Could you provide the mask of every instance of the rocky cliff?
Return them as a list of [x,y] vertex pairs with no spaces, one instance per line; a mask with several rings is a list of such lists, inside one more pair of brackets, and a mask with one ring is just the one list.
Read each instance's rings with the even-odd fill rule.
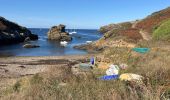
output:
[[57,26],[53,26],[49,31],[47,34],[48,34],[48,39],[50,40],[63,41],[71,41],[72,39],[72,37],[68,35],[70,34],[66,32],[65,31],[65,25],[61,25],[61,24]]
[[4,45],[17,43],[24,42],[24,41],[26,38],[30,38],[30,40],[37,40],[38,38],[38,36],[34,34],[31,33],[28,29],[17,24],[6,19],[2,17],[0,17],[0,45]]
[[[119,47],[125,47],[132,48],[136,46],[136,44],[140,43],[140,41],[149,41],[154,39],[154,35],[160,38],[164,37],[169,38],[169,28],[170,28],[168,24],[170,19],[170,7],[156,12],[155,12],[143,19],[134,21],[118,23],[116,24],[111,24],[104,26],[101,27],[99,31],[103,33],[105,35],[100,39],[99,40],[87,45],[77,46],[74,48],[90,50],[95,50],[96,52],[96,48],[102,48]],[[161,28],[164,27],[164,29]],[[155,35],[154,33],[155,31]],[[100,50],[102,49],[98,49]]]

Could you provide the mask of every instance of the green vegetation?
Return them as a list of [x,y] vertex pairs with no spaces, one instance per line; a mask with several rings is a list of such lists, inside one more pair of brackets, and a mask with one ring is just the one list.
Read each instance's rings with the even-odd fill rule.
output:
[[18,93],[21,87],[21,83],[18,81],[14,84],[13,88],[15,92],[16,90]]
[[112,30],[111,30],[105,33],[104,35],[104,39],[106,39],[111,38],[111,39],[116,37],[119,30],[120,29],[114,29]]
[[[127,48],[107,48],[103,53],[105,59],[108,57],[113,64],[119,64],[124,63],[128,64],[128,68],[125,70],[123,70],[119,73],[133,73],[141,75],[145,77],[144,83],[140,84],[136,84],[132,82],[126,82],[118,80],[106,81],[102,81],[96,78],[100,76],[105,75],[105,70],[99,69],[97,68],[89,72],[86,72],[82,74],[76,75],[73,74],[68,66],[55,67],[50,69],[49,72],[37,74],[29,78],[21,78],[21,80],[17,81],[15,85],[13,86],[13,90],[8,92],[6,96],[3,100],[8,100],[11,98],[14,100],[24,100],[28,98],[31,100],[70,100],[156,100],[169,98],[169,94],[170,88],[169,90],[170,69],[169,67],[170,63],[169,58],[170,60],[170,51],[163,51],[160,49],[153,49],[149,52],[141,55],[131,51],[131,49]],[[154,46],[150,43],[141,43],[147,47],[155,47],[156,43],[154,41]],[[158,47],[161,44],[157,44]]]
[[115,38],[115,36],[117,36],[119,31],[128,29],[132,27],[132,23],[128,22],[124,22],[124,23],[115,24],[111,24],[107,26],[102,27],[101,26],[100,31],[104,33],[104,37],[105,39],[110,38]]
[[153,35],[154,39],[161,40],[165,40],[170,39],[170,20],[169,20],[162,22],[159,27],[155,28],[154,32],[153,30]]

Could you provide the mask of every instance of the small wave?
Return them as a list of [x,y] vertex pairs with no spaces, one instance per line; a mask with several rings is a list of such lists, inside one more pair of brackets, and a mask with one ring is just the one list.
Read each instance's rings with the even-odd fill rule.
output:
[[39,36],[39,38],[47,38],[47,36]]
[[41,41],[46,41],[46,39],[39,38],[38,40]]

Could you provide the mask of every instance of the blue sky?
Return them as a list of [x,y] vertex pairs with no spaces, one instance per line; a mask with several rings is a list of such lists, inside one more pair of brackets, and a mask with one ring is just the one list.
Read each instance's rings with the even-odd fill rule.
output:
[[116,23],[125,21],[129,21],[143,18],[155,11],[157,11],[165,8],[169,6],[170,6],[170,1],[168,0],[0,0],[0,16],[2,16],[10,20],[18,23],[27,27],[42,28],[47,28],[61,23],[67,25],[67,28],[85,28],[96,29],[103,25],[105,25],[111,23]]

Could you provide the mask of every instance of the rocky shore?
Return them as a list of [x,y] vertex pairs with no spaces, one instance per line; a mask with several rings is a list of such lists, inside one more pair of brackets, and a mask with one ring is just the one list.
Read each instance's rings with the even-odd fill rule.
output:
[[5,45],[18,43],[23,42],[27,39],[29,38],[31,40],[36,40],[38,39],[38,35],[32,34],[30,30],[29,30],[25,27],[19,25],[6,19],[2,17],[0,17],[0,45]]
[[52,67],[55,67],[63,65],[63,64],[68,66],[68,64],[72,64],[80,62],[83,62],[89,59],[90,55],[78,55],[74,56],[53,56],[35,57],[0,57],[0,79],[3,78],[14,78],[26,76],[33,75],[39,73],[45,72],[49,70],[51,66]]
[[[143,19],[139,20],[131,21],[127,22],[123,22],[115,24],[111,24],[103,26],[99,29],[100,32],[104,34],[102,38],[90,44],[88,44],[76,46],[74,48],[83,50],[87,50],[89,52],[95,52],[102,51],[104,49],[102,48],[119,47],[125,47],[132,48],[142,41],[154,41],[154,35],[151,33],[154,33],[154,30],[158,28],[162,22],[167,21],[170,17],[170,8],[166,8],[166,9],[161,10],[150,15]],[[166,41],[168,41],[167,39]],[[167,36],[168,38],[168,35]]]

